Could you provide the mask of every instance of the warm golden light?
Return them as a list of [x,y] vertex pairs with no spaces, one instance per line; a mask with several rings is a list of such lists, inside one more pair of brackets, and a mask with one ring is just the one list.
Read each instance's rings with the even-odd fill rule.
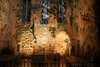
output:
[[[51,50],[53,50],[53,53],[60,53],[58,54],[63,55],[67,53],[69,56],[71,47],[70,44],[70,39],[67,33],[66,32],[61,30],[62,29],[57,28],[58,24],[58,23],[54,15],[50,14],[49,20],[49,24],[41,24],[37,22],[39,22],[39,18],[35,15],[33,17],[37,18],[34,20],[34,36],[33,35],[31,31],[32,31],[32,29],[26,30],[28,31],[23,31],[23,33],[19,36],[19,40],[18,44],[20,45],[20,53],[23,55],[32,55],[34,53],[39,53],[37,52],[41,53],[45,52],[44,50],[45,48],[46,52],[50,51]],[[36,39],[34,39],[34,37],[35,35]],[[50,47],[54,47],[52,48],[50,49]]]
[[60,55],[64,55],[66,53],[70,54],[70,49],[71,45],[70,47],[70,41],[69,36],[65,33],[67,32],[61,31],[57,34],[57,35],[55,39],[55,52],[59,53]]

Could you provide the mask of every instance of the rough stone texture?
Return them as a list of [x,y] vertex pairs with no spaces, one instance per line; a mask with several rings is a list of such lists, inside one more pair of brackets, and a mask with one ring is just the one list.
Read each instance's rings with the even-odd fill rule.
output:
[[[98,20],[96,19],[98,15],[96,17],[95,13],[97,9],[95,8],[97,8],[95,0],[88,0],[90,1],[86,0],[76,0],[78,1],[73,0],[72,4],[73,8],[72,6],[73,12],[72,10],[73,14],[72,12],[73,18],[72,16],[73,20],[71,25],[70,26],[71,21],[70,23],[70,15],[69,15],[71,11],[68,9],[72,9],[70,7],[67,9],[66,10],[66,15],[67,21],[68,21],[66,25],[66,30],[67,28],[66,32],[68,32],[71,38],[72,51],[75,50],[73,53],[73,55],[78,56],[85,59],[92,61],[94,61],[96,57],[97,57],[99,53],[98,42],[98,32],[99,34],[98,27]],[[79,7],[74,7],[77,5]]]
[[0,0],[0,49],[4,48],[5,47],[9,47],[10,49],[13,48],[13,50],[16,46],[16,41],[15,36],[16,30],[15,26],[16,28],[16,23],[18,19],[17,17],[19,8],[20,8],[19,5],[19,3],[20,5],[19,0]]
[[[62,31],[62,29],[56,27],[58,27],[57,17],[55,15],[51,14],[50,15],[49,20],[49,24],[40,24],[40,18],[41,12],[39,11],[34,12],[36,13],[32,12],[31,15],[31,21],[29,22],[17,22],[19,23],[17,29],[17,35],[18,33],[17,39],[17,43],[18,43],[21,55],[25,55],[28,56],[33,54],[33,53],[37,54],[35,53],[40,53],[40,54],[44,53],[44,48],[46,51],[46,53],[50,53],[52,51],[53,51],[52,53],[59,53],[60,55],[64,55],[66,52],[68,56],[70,53],[70,48],[69,50],[70,44],[70,39],[68,35],[67,36],[66,32]],[[34,24],[34,28],[33,29],[32,24]]]
[[[57,24],[57,5],[56,4],[52,5],[50,10],[51,14],[49,18],[49,21],[52,26],[51,27],[51,28],[56,27],[56,29],[58,29],[57,32],[54,32],[55,31],[51,31],[48,33],[53,32],[52,37],[53,36],[56,36],[57,33],[58,32],[60,31],[65,31],[70,39],[72,49],[71,50],[71,54],[75,56],[83,58],[88,60],[91,61],[97,60],[99,53],[99,46],[100,38],[99,40],[100,35],[97,35],[100,33],[98,29],[99,19],[100,18],[99,13],[100,10],[97,8],[100,8],[99,2],[98,1],[100,0],[68,0],[64,0],[66,4],[66,13],[65,11],[66,19],[66,23]],[[31,41],[32,39],[35,43],[37,41],[31,38],[33,38],[34,37],[32,31],[32,29],[30,29],[30,25],[31,27],[33,23],[37,23],[36,27],[37,27],[39,22],[40,22],[40,18],[41,14],[40,12],[36,12],[30,13],[34,15],[31,16],[31,21],[29,25],[28,24],[24,24],[24,22],[21,22],[21,19],[17,17],[20,17],[20,13],[18,12],[22,9],[20,9],[19,0],[0,0],[0,49],[4,47],[5,46],[9,45],[17,48],[18,43],[19,44],[21,44],[21,42],[25,43],[25,41],[28,42],[29,40],[30,45],[27,47],[32,48],[34,47],[30,46],[32,42],[32,44],[35,44]],[[35,28],[35,34],[38,35],[36,30],[38,30],[38,28]],[[25,35],[26,36],[24,40],[23,36],[24,38],[23,31]],[[34,18],[35,13],[36,13],[36,16]],[[17,28],[17,32],[16,32],[16,28]],[[19,36],[22,35],[22,37]],[[23,47],[23,45],[20,46]],[[19,20],[18,22],[16,21]],[[56,23],[54,23],[55,21]],[[58,26],[59,28],[57,28]],[[16,34],[15,36],[15,32]],[[17,42],[17,44],[15,43]],[[39,17],[36,17],[37,16]],[[60,27],[59,26],[60,24]],[[28,37],[30,38],[27,38]],[[16,40],[17,38],[17,41]],[[20,40],[21,39],[23,40]],[[24,48],[23,49],[24,51]],[[26,51],[26,48],[25,49]],[[27,54],[27,51],[26,52]]]

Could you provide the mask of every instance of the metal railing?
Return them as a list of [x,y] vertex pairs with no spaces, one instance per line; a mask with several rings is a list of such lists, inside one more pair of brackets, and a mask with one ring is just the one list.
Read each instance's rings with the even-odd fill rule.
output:
[[26,61],[20,61],[10,60],[8,61],[0,61],[0,67],[100,67],[100,63],[98,62],[40,62]]

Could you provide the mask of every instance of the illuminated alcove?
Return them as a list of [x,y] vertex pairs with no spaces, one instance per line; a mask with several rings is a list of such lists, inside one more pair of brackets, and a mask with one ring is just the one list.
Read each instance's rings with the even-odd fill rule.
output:
[[[54,18],[56,17],[52,14],[50,14],[49,21],[49,23],[47,24],[40,24],[40,19],[38,15],[37,14],[33,14],[32,13],[31,18],[35,18],[36,19],[30,22],[30,23],[23,26],[24,27],[31,26],[33,24],[34,26],[35,27],[27,30],[25,31],[24,29],[22,32],[18,37],[18,44],[20,47],[20,51],[21,55],[26,55],[26,56],[35,54],[39,53],[37,54],[53,53],[55,54],[57,53],[63,56],[63,55],[67,54],[68,55],[72,54],[70,53],[71,47],[70,43],[71,45],[71,43],[69,35],[63,30],[61,29],[65,27],[58,28],[58,25],[57,18]],[[34,29],[34,33],[33,35],[32,31]]]
[[[22,12],[21,12],[23,8],[22,7],[22,3],[21,1],[21,4],[16,3],[22,0],[1,0],[0,3],[0,15],[1,13],[0,20],[0,55],[5,55],[6,53],[4,50],[8,51],[10,55],[11,54],[13,54],[16,56],[17,52],[19,56],[21,55],[19,54],[24,55],[20,57],[27,56],[39,55],[43,54],[44,55],[50,54],[54,54],[53,58],[57,56],[54,55],[59,54],[61,56],[67,55],[64,57],[66,58],[72,56],[92,61],[97,60],[98,60],[99,56],[99,49],[98,45],[99,37],[98,37],[99,32],[98,28],[99,24],[99,18],[98,20],[99,14],[99,12],[98,7],[94,7],[92,6],[97,6],[96,2],[94,2],[98,0],[89,0],[91,1],[83,0],[50,0],[50,7],[48,15],[50,16],[45,15],[45,17],[48,17],[48,23],[44,24],[44,23],[45,22],[41,23],[42,13],[40,5],[40,0],[31,0],[31,7],[30,11],[26,9],[26,11]],[[67,8],[60,10],[58,9],[62,7],[59,7],[58,1],[66,1],[63,3],[67,4],[64,6]],[[24,21],[22,15],[25,15],[25,18],[29,17],[29,19]],[[9,50],[5,49],[5,47],[11,50],[10,52],[9,51]],[[66,21],[61,17],[62,16],[66,19]],[[59,13],[61,12],[60,11],[64,12],[64,14]],[[28,0],[24,0],[23,1],[30,1]],[[29,7],[27,4],[26,7]],[[60,17],[59,14],[61,14],[61,15]],[[62,20],[59,19],[62,18]],[[46,1],[48,0],[43,0]],[[7,3],[5,2],[8,1]],[[26,12],[28,11],[29,13]],[[48,55],[51,56],[53,55]],[[3,4],[4,3],[6,4]],[[23,14],[24,13],[26,14]]]
[[[23,9],[22,19],[22,23],[20,21],[20,24],[22,24],[20,29],[21,29],[21,31],[19,35],[18,33],[17,40],[17,44],[19,47],[19,51],[21,54],[22,55],[27,55],[25,56],[36,54],[44,54],[51,53],[58,54],[62,56],[68,54],[66,55],[70,55],[71,54],[70,49],[71,51],[71,45],[70,45],[71,43],[70,38],[66,31],[64,31],[64,25],[66,25],[66,23],[65,19],[66,19],[64,15],[65,13],[65,9],[64,5],[65,5],[63,0],[59,1],[59,4],[57,1],[54,3],[51,2],[53,1],[42,0],[38,0],[37,6],[34,7],[34,6],[36,3],[32,1],[31,6],[32,6],[31,10],[28,10],[27,9],[29,9],[30,5],[28,5],[27,4],[25,1],[24,5],[25,3],[27,6],[24,6]],[[30,11],[30,22],[28,18],[29,16],[29,11]],[[38,6],[42,5],[41,6],[41,7]],[[27,10],[26,12],[25,10],[25,9]],[[26,13],[24,14],[25,11]],[[58,17],[57,15],[58,13]]]

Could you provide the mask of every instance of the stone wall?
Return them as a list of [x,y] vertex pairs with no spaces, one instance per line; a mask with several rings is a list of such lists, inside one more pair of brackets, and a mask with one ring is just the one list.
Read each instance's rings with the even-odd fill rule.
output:
[[[57,25],[57,31],[65,31],[67,33],[71,40],[70,39],[71,43],[71,54],[77,57],[80,57],[87,60],[92,61],[96,60],[96,56],[97,57],[99,53],[99,50],[98,45],[99,47],[98,41],[99,37],[98,36],[99,31],[98,28],[98,18],[97,11],[98,13],[98,8],[96,4],[95,0],[89,0],[91,1],[85,0],[64,0],[66,4],[65,7],[66,5],[66,11],[65,13],[66,17],[66,21],[65,23],[55,24],[56,25]],[[52,6],[51,4],[50,13],[51,14],[54,15],[54,19],[52,18],[49,18],[49,21],[50,23],[48,24],[53,23],[57,21],[53,21],[56,20],[57,20],[57,8],[56,4],[53,4]],[[38,23],[40,22],[40,16],[42,14],[34,12],[30,14],[33,15],[31,14],[35,15],[36,13],[36,16],[34,17],[32,16],[31,15],[31,19],[32,17],[34,18],[30,20],[32,21],[29,23],[33,24],[31,23]],[[39,17],[35,17],[37,16],[39,16]],[[51,15],[49,16],[52,17]],[[50,19],[51,19],[52,19],[51,21]],[[36,35],[38,35],[37,33]]]
[[16,16],[20,13],[18,13],[20,9],[20,4],[19,0],[0,0],[0,49],[6,48],[15,49],[16,45],[15,32],[16,34],[16,22],[18,21],[18,17]]
[[[98,35],[99,33],[98,26],[100,29],[99,24],[99,8],[100,6],[98,0],[68,0],[64,0],[66,4],[65,6],[66,8],[66,13],[65,11],[66,18],[66,22],[64,23],[58,24],[57,21],[57,5],[55,4],[51,5],[49,21],[52,26],[51,28],[53,31],[53,27],[56,27],[56,31],[58,32],[50,31],[50,32],[53,37],[57,36],[55,35],[53,35],[60,31],[65,31],[70,39],[72,50],[71,48],[71,53],[72,55],[86,59],[90,61],[92,61],[96,60],[97,57],[98,59],[99,51],[99,39],[100,35]],[[18,3],[22,0],[0,0],[0,50],[5,47],[8,47],[8,44],[10,48],[15,48],[15,51],[17,51],[17,45],[21,43],[18,42],[21,42],[20,38],[20,34],[23,32],[25,33],[26,37],[25,41],[29,41],[30,45],[31,45],[31,41],[33,45],[35,41],[36,43],[36,40],[34,40],[34,36],[32,30],[34,30],[30,28],[34,22],[38,24],[40,22],[40,18],[41,13],[36,12],[31,13],[31,18],[32,18],[30,22],[27,22],[30,24],[27,24],[23,22],[21,22],[21,8],[22,6]],[[36,35],[38,35],[38,31],[37,30]],[[28,34],[32,36],[29,36],[27,34],[28,31]],[[36,13],[36,15],[34,18],[35,13]],[[35,31],[39,28],[35,29]],[[30,48],[34,48],[32,47],[30,46]],[[39,17],[35,17],[37,16],[39,16]],[[37,24],[36,28],[38,26]],[[23,36],[21,37],[22,39],[23,37]],[[19,36],[19,40],[18,38]],[[54,23],[55,22],[57,23]],[[28,39],[27,38],[28,36]]]
[[[66,10],[66,17],[67,19],[66,30],[67,28],[66,32],[68,32],[71,37],[72,52],[73,54],[74,55],[78,57],[78,56],[85,59],[89,60],[94,61],[96,57],[97,57],[99,53],[99,50],[98,45],[99,47],[98,40],[98,32],[99,34],[98,25],[98,19],[97,21],[98,15],[96,14],[98,9],[96,4],[95,0],[88,0],[90,1],[86,0],[71,0],[72,2],[71,1],[71,6],[69,6]],[[70,17],[72,14],[72,20]],[[66,1],[67,3],[67,0]],[[69,3],[70,5],[70,2]],[[70,11],[71,10],[73,11]]]

